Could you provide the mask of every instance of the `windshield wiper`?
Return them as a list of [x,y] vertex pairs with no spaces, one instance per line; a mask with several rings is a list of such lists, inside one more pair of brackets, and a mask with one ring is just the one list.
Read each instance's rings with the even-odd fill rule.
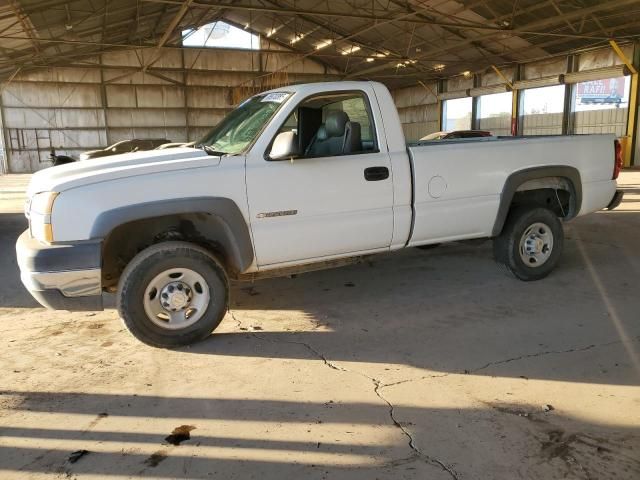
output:
[[197,145],[193,145],[197,148],[199,148],[205,151],[208,155],[217,156],[224,156],[228,154],[225,152],[215,150],[215,149],[208,145],[203,144],[199,144]]

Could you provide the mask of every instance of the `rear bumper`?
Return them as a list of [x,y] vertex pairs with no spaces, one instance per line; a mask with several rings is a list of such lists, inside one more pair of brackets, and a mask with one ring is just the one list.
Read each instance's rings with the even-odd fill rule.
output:
[[616,190],[616,191],[610,202],[607,206],[606,209],[608,210],[612,210],[619,206],[623,198],[624,194],[625,193],[621,190]]
[[44,245],[32,238],[26,230],[18,239],[16,246],[17,258],[23,284],[35,299],[42,305],[48,308],[58,310],[83,311],[102,310],[101,261],[101,242],[80,242],[76,244],[56,245]]

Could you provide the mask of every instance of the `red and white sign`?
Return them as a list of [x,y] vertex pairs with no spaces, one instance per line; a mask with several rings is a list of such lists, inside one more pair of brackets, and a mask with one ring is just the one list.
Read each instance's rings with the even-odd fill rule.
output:
[[622,98],[624,94],[624,77],[601,80],[589,81],[578,84],[577,97],[587,99],[593,99]]

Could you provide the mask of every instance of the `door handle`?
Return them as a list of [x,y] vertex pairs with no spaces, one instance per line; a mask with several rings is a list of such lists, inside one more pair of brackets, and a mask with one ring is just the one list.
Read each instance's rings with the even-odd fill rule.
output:
[[379,181],[387,179],[389,176],[389,171],[387,167],[382,167],[378,166],[376,167],[369,167],[364,170],[364,177],[366,181]]

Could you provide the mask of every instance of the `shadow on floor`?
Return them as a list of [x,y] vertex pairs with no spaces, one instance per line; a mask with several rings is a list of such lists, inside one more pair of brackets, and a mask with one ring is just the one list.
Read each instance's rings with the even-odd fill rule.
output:
[[[235,285],[231,292],[233,317],[238,321],[234,333],[216,333],[208,340],[184,350],[187,354],[307,358],[314,349],[337,361],[407,365],[438,372],[474,372],[490,375],[488,368],[504,365],[500,374],[506,376],[627,385],[637,385],[640,377],[640,366],[637,362],[640,333],[636,280],[640,271],[640,254],[635,241],[640,237],[640,214],[614,211],[580,219],[567,227],[567,239],[562,263],[550,277],[540,282],[523,283],[507,276],[493,262],[489,242],[479,246],[452,244],[428,251],[410,249],[397,253],[373,257],[365,263],[344,268],[306,274],[295,278],[280,278]],[[0,245],[11,253],[0,258],[4,278],[0,287],[0,308],[29,308],[38,306],[20,283],[12,244],[26,225],[21,215],[0,215]],[[607,366],[600,369],[551,369],[544,361],[524,367],[513,359],[544,355],[552,358],[565,352],[579,354],[603,355]],[[259,350],[245,339],[248,335],[264,340]],[[298,349],[282,348],[283,344],[300,344]]]
[[[438,454],[426,450],[420,456],[408,446],[408,437],[401,432],[385,441],[374,441],[362,435],[368,427],[400,429],[392,420],[388,406],[383,403],[320,403],[133,395],[21,392],[3,391],[0,398],[12,400],[12,411],[53,416],[71,415],[64,429],[44,425],[40,428],[9,426],[1,428],[0,456],[4,473],[57,472],[72,476],[84,474],[150,476],[154,478],[209,478],[215,472],[222,478],[242,478],[259,473],[270,478],[301,478],[316,469],[318,473],[372,478],[387,469],[410,476],[417,464],[430,464],[432,478],[456,478],[454,465]],[[571,478],[636,478],[640,473],[640,463],[634,450],[639,444],[638,430],[617,425],[593,425],[586,421],[541,412],[538,406],[493,404],[480,409],[395,407],[395,417],[415,420],[402,427],[418,445],[442,445],[460,468],[473,468],[473,463],[466,462],[460,448],[472,433],[474,440],[474,453],[490,463],[499,457],[501,468],[525,478],[543,478],[550,473]],[[236,422],[256,422],[260,429],[278,425],[288,425],[288,438],[257,437],[244,431],[228,436],[230,429],[224,428],[224,435],[216,435],[216,423],[227,426]],[[179,446],[170,445],[164,433],[147,431],[144,426],[157,419],[173,420],[177,427],[187,419],[191,425],[190,437]],[[71,452],[81,448],[89,450],[85,456],[73,464],[67,460]],[[351,439],[333,440],[327,429],[341,434],[352,433]],[[123,418],[130,419],[131,429],[122,428]],[[42,447],[25,447],[25,440],[31,443]]]

